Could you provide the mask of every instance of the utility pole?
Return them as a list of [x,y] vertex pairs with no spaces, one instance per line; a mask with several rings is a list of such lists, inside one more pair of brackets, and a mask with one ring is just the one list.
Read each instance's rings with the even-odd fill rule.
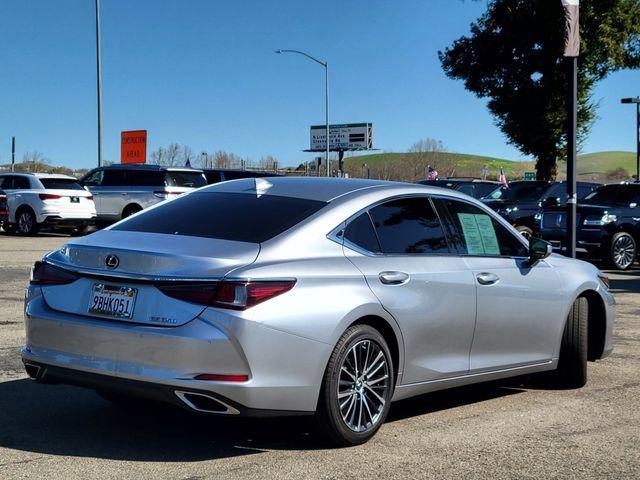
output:
[[11,171],[14,172],[15,166],[15,136],[13,136],[12,139],[12,146],[11,150],[12,152]]
[[636,152],[637,156],[636,161],[636,180],[640,181],[640,97],[633,98],[625,98],[621,100],[621,103],[626,104],[636,104],[636,130],[637,148]]
[[101,49],[100,36],[101,38],[100,29],[100,0],[95,0],[96,46],[97,70],[97,110],[98,120],[97,124],[98,130],[97,134],[98,144],[98,167],[102,166],[102,104],[101,71]]
[[577,72],[578,58],[580,51],[579,10],[579,0],[561,0],[565,16],[565,35],[564,56],[568,88],[567,93],[567,172],[567,179],[566,183],[567,191],[566,237],[567,247],[567,255],[576,258],[576,218],[577,196],[576,168],[577,146]]

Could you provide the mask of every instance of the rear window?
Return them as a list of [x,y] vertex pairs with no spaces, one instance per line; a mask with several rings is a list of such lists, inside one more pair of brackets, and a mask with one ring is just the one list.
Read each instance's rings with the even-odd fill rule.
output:
[[166,173],[166,186],[187,187],[198,188],[207,185],[207,181],[203,174],[199,172],[175,171],[170,171]]
[[259,197],[255,194],[235,193],[195,192],[165,203],[120,223],[112,230],[170,234],[201,237],[256,243],[264,242],[287,230],[318,211],[325,206],[326,202],[270,195],[263,195]]
[[39,178],[45,189],[52,189],[75,190],[84,190],[84,189],[77,180],[71,179]]

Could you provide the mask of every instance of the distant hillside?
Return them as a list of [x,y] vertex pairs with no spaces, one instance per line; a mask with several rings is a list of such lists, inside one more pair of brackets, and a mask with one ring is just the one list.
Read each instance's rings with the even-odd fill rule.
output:
[[[508,179],[521,179],[525,172],[535,171],[535,162],[524,162],[478,155],[442,152],[432,153],[381,153],[345,158],[345,170],[354,176],[361,176],[363,171],[362,165],[365,164],[371,169],[372,177],[413,181],[413,176],[424,177],[426,166],[431,165],[437,169],[441,177],[450,176],[481,177],[484,164],[489,166],[489,178],[495,179],[499,173],[499,168],[503,168]],[[578,177],[584,180],[612,181],[630,178],[635,173],[636,154],[632,152],[601,152],[579,155],[577,163]],[[566,178],[566,165],[563,161],[559,166],[559,179]]]

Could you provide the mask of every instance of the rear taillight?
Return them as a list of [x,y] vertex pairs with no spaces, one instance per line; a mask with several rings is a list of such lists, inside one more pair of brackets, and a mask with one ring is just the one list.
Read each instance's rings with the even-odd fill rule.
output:
[[62,285],[72,283],[79,277],[73,273],[53,266],[41,261],[36,261],[31,271],[30,282],[33,285]]
[[51,194],[39,194],[39,198],[42,200],[55,200],[60,199],[63,197],[61,195]]
[[85,196],[86,200],[90,200],[93,201],[94,197],[91,195],[86,197]]
[[159,285],[158,288],[165,294],[173,298],[193,303],[201,304],[210,306],[240,310],[244,310],[291,290],[295,284],[295,280],[289,281],[263,281],[241,282],[222,282],[210,284],[166,285]]

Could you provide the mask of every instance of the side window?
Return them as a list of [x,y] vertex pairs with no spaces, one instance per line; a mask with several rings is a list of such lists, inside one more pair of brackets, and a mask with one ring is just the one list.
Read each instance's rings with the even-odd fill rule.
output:
[[118,170],[112,169],[114,170],[105,170],[103,179],[102,186],[123,186],[126,184],[125,179],[125,175],[124,170]]
[[578,199],[582,199],[588,195],[590,193],[597,188],[597,184],[578,184],[577,187],[577,195]]
[[460,192],[468,195],[474,197],[476,192],[475,187],[473,184],[462,184],[458,189]]
[[377,236],[368,213],[365,212],[350,222],[346,228],[344,234],[344,239],[349,242],[367,251],[374,253],[380,253],[381,251]]
[[83,184],[87,186],[100,186],[102,183],[104,175],[104,170],[98,170],[94,172],[83,181]]
[[528,249],[519,241],[518,236],[508,230],[489,214],[480,208],[465,202],[449,199],[440,199],[433,199],[443,217],[447,212],[450,225],[451,233],[460,253],[464,255],[524,257],[528,256]]
[[427,197],[414,197],[395,200],[382,204],[371,209],[370,214],[379,239],[382,252],[389,254],[409,254],[450,253],[443,229],[438,218]]
[[13,187],[13,177],[11,176],[3,176],[5,177],[0,177],[0,188],[5,189],[12,189]]
[[16,176],[13,180],[13,188],[16,189],[20,189],[27,190],[31,188],[29,180],[27,177]]
[[218,183],[222,181],[221,174],[219,171],[206,171],[205,174],[208,183],[211,184]]
[[558,203],[562,204],[566,204],[566,197],[567,199],[566,190],[566,184],[562,183],[556,183],[550,187],[544,195],[543,198],[546,199],[552,198],[557,199]]

